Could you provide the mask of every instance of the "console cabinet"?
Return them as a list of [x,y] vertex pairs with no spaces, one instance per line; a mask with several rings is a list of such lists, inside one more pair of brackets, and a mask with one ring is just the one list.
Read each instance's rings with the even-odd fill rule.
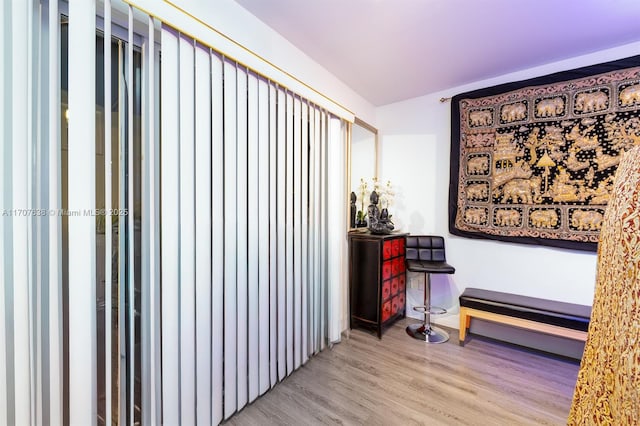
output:
[[396,320],[405,316],[406,286],[405,255],[405,238],[407,234],[376,235],[368,233],[353,232],[349,234],[349,271],[350,303],[350,328],[363,327],[375,330],[380,339],[383,328]]

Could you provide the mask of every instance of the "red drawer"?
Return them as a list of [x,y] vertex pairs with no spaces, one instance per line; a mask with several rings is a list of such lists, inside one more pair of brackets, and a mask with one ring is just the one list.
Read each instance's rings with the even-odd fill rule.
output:
[[392,295],[396,295],[398,293],[399,285],[399,279],[400,278],[396,277],[391,280],[391,293]]
[[404,293],[406,284],[406,276],[407,275],[403,274],[398,277],[398,288],[399,292]]
[[382,289],[382,300],[386,300],[391,294],[391,281],[389,280],[387,280],[383,282]]
[[396,239],[388,242],[391,243],[391,256],[395,257],[400,255],[400,244],[401,238],[398,238]]
[[405,305],[405,297],[404,293],[400,293],[397,297],[398,301],[398,310],[400,311],[404,309]]
[[383,259],[389,259],[396,255],[391,254],[393,253],[393,248],[394,244],[393,244],[395,240],[390,240],[392,241],[384,241],[383,244]]
[[400,274],[404,272],[405,270],[404,258],[403,257],[399,257],[392,260],[392,265],[391,272],[392,276],[395,276]]
[[394,315],[398,313],[399,309],[399,297],[397,296],[391,300],[391,314]]
[[389,279],[392,275],[393,266],[394,260],[390,260],[388,261],[383,262],[382,267],[382,279],[385,280]]
[[382,313],[381,317],[383,322],[389,319],[391,315],[392,308],[392,304],[391,300],[386,301],[382,306]]

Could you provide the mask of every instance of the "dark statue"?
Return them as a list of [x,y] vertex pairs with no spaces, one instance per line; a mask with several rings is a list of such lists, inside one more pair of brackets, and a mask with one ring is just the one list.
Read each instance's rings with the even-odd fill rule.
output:
[[385,207],[381,212],[377,206],[379,199],[379,197],[376,191],[372,191],[370,197],[371,204],[368,207],[368,215],[369,221],[368,228],[371,233],[378,234],[389,234],[394,229],[394,225],[391,221],[387,210]]
[[356,211],[357,209],[356,204],[357,196],[355,192],[351,192],[350,197],[350,228],[355,228],[356,226]]

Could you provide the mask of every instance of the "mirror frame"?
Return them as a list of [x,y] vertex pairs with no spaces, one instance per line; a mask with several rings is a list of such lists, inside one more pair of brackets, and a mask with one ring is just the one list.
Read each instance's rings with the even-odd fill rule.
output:
[[[347,192],[346,190],[347,198],[347,206],[350,206],[350,195],[353,190],[351,187],[353,159],[352,156],[352,148],[353,126],[358,126],[372,133],[374,138],[374,174],[371,178],[377,178],[379,174],[379,152],[378,129],[355,116],[354,122],[350,124],[348,128],[347,147],[347,167],[346,180]],[[350,208],[347,208],[347,229],[350,231],[357,228],[352,228],[350,224]]]

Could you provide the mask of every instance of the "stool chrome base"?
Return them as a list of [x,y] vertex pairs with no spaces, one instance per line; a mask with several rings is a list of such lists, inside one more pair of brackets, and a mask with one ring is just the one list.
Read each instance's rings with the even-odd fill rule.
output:
[[443,343],[449,340],[449,334],[445,331],[439,328],[424,324],[418,324],[410,324],[406,329],[407,334],[412,337],[426,342],[427,343]]

